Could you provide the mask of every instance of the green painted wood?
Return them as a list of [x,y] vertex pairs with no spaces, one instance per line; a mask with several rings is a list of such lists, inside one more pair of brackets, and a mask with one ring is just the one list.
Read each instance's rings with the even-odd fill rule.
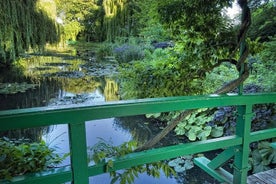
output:
[[250,146],[249,148],[250,140],[251,121],[252,117],[252,105],[249,105],[245,106],[238,106],[238,116],[236,128],[236,135],[240,137],[243,137],[243,141],[242,145],[236,147],[237,150],[234,159],[234,174],[233,183],[246,184],[247,180],[247,173],[249,169],[249,160]]
[[276,149],[276,142],[274,142],[269,145],[274,149]]
[[275,137],[276,133],[276,128],[269,128],[271,129],[257,131],[250,133],[250,142],[254,142],[266,139],[269,139]]
[[0,131],[11,130],[13,129],[24,128],[46,126],[57,124],[62,124],[70,122],[84,122],[88,120],[104,119],[104,118],[128,116],[150,113],[165,112],[179,110],[216,107],[235,105],[270,103],[276,103],[276,93],[269,93],[267,94],[258,94],[242,95],[240,96],[235,94],[221,95],[195,96],[160,98],[114,102],[110,103],[102,103],[98,105],[89,106],[85,105],[73,105],[69,107],[45,107],[14,110],[4,111],[0,111]]
[[208,162],[208,167],[213,168],[211,169],[216,169],[224,165],[227,161],[233,157],[234,157],[235,152],[235,148],[233,147],[231,147],[224,150],[224,151],[217,156],[209,163]]
[[207,173],[218,180],[218,181],[222,183],[226,183],[231,184],[233,180],[233,175],[228,172],[222,168],[213,169],[208,166],[209,165],[211,161],[208,159],[204,157],[199,157],[194,159],[194,163],[202,169]]
[[72,172],[74,184],[87,184],[89,183],[88,174],[88,162],[86,138],[85,124],[84,123],[81,123],[77,124],[69,124],[69,130],[70,146],[70,150],[71,156],[70,154]]
[[[199,141],[190,143],[182,144],[155,149],[130,154],[118,159],[114,159],[113,163],[114,165],[113,170],[118,170],[131,167],[159,161],[166,160],[190,154],[200,153],[225,147],[225,145],[233,146],[240,145],[243,139],[235,136],[227,136],[229,137],[224,137],[213,139],[203,141]],[[106,164],[102,163],[94,166],[89,166],[89,175],[92,176],[101,174],[105,172]]]

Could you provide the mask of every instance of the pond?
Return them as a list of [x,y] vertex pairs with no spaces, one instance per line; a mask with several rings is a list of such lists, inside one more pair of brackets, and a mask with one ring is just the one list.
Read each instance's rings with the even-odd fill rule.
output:
[[[100,63],[93,61],[84,61],[80,59],[72,57],[50,56],[31,56],[20,60],[16,65],[21,70],[11,71],[5,71],[1,72],[0,81],[0,110],[24,108],[43,106],[54,106],[76,104],[94,104],[99,102],[114,101],[120,100],[119,93],[119,86],[116,81],[117,67],[117,63],[113,61],[107,61]],[[152,137],[160,131],[160,127],[148,123],[144,116],[134,116],[136,117],[114,118],[92,121],[86,121],[87,146],[91,147],[101,140],[103,140],[115,146],[133,140],[143,143]],[[135,184],[149,183],[152,184],[156,183],[161,184],[192,183],[203,183],[208,184],[217,182],[195,166],[194,168],[178,175],[178,177],[167,178],[164,173],[157,179],[147,175],[146,173],[142,174],[135,180]],[[69,152],[68,133],[68,129],[67,125],[60,125],[49,127],[40,135],[50,146],[56,148],[57,152],[61,154]],[[108,184],[111,180],[108,173],[90,178],[90,183],[101,183]],[[159,145],[166,145],[175,144],[179,142],[178,138],[173,134],[166,137]],[[66,158],[61,165],[70,165],[70,158]]]

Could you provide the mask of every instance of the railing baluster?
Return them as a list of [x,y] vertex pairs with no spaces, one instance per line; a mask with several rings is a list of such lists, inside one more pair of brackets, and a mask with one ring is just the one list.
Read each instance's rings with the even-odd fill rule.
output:
[[79,123],[77,124],[69,124],[70,147],[71,155],[71,164],[73,179],[72,183],[77,184],[89,184],[88,171],[87,151],[86,134],[85,127],[85,123]]
[[238,116],[236,128],[236,135],[243,138],[243,140],[242,145],[238,146],[237,145],[236,153],[234,159],[234,168],[233,183],[246,184],[247,177],[247,173],[249,168],[248,161],[250,149],[249,147],[250,141],[251,120],[252,116],[252,105],[245,105],[243,106],[238,106]]

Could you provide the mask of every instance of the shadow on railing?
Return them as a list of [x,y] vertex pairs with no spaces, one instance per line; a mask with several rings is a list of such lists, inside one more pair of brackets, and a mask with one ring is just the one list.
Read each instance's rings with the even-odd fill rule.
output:
[[[48,170],[43,172],[17,177],[12,180],[13,183],[63,183],[71,180],[75,184],[82,184],[89,183],[88,177],[98,175],[107,172],[106,167],[107,163],[103,163],[91,166],[87,164],[87,149],[86,142],[85,121],[92,120],[103,119],[113,117],[121,117],[144,114],[182,110],[228,106],[238,106],[238,120],[236,130],[236,135],[202,141],[159,148],[133,153],[127,155],[121,158],[114,160],[113,167],[107,171],[124,169],[143,164],[174,158],[180,156],[225,148],[223,152],[211,161],[204,157],[195,159],[195,163],[219,181],[229,183],[246,183],[248,167],[249,145],[252,142],[276,137],[276,128],[269,129],[250,133],[252,112],[252,106],[255,104],[276,103],[276,93],[270,93],[268,94],[261,94],[239,95],[232,94],[224,95],[194,96],[159,98],[124,101],[94,105],[90,106],[76,105],[68,107],[46,107],[4,111],[0,111],[0,131],[46,126],[61,124],[68,124],[70,141],[71,166],[57,169]],[[234,172],[233,175],[220,168],[229,158],[234,158]]]

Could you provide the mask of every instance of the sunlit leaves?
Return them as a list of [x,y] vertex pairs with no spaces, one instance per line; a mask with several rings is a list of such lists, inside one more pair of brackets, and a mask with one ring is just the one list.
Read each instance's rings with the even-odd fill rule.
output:
[[172,28],[174,33],[178,33],[182,34],[179,30],[192,30],[196,32],[201,32],[205,36],[209,36],[217,31],[218,27],[222,26],[223,19],[221,15],[221,11],[223,7],[228,7],[232,2],[231,0],[217,1],[213,0],[206,3],[200,0],[192,0],[184,1],[180,0],[174,1],[176,0],[171,0],[169,1],[164,1],[159,4],[158,9],[159,14],[162,22]]
[[55,43],[59,41],[59,37],[57,27],[52,17],[46,13],[44,9],[40,9],[36,7],[36,0],[21,1],[19,4],[15,1],[9,0],[1,0],[0,3],[1,8],[0,19],[0,59],[0,63],[8,63],[16,59],[19,55],[30,49],[42,51],[47,43]]
[[251,58],[249,63],[251,68],[251,75],[248,82],[257,84],[258,85],[263,87],[265,92],[266,91],[275,91],[276,89],[276,72],[275,74],[276,66],[275,62],[276,56],[275,48],[276,46],[276,39],[272,37],[272,40],[268,42],[263,43],[261,49],[262,47],[262,50],[258,49],[255,50],[258,52],[255,56]]

